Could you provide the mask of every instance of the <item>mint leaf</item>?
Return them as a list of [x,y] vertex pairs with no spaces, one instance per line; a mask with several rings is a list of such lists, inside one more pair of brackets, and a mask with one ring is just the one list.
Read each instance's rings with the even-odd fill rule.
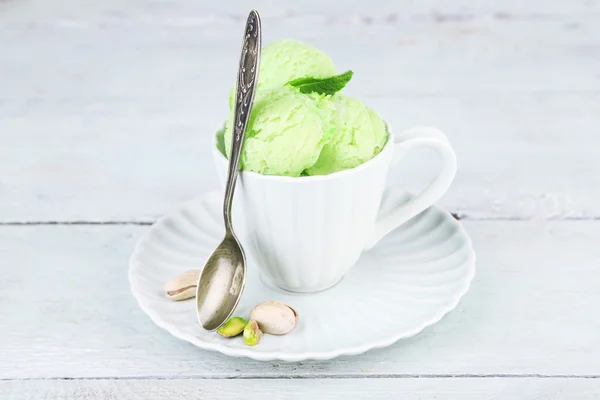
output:
[[298,88],[301,93],[309,94],[314,92],[327,95],[332,95],[344,88],[353,76],[353,72],[350,70],[341,74],[325,78],[320,78],[306,77],[293,80],[287,83],[287,85]]

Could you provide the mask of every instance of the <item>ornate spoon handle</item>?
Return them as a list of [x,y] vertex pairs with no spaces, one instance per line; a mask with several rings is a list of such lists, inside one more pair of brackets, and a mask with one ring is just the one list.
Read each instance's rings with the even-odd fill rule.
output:
[[226,184],[223,210],[226,230],[231,233],[231,215],[232,201],[239,168],[239,161],[246,130],[254,99],[258,78],[261,50],[261,25],[258,11],[252,10],[248,17],[245,29],[239,65],[234,111],[234,123],[227,181]]

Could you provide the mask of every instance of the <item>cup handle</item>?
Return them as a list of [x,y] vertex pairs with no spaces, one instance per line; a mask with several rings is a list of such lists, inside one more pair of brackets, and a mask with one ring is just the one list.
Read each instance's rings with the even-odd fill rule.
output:
[[430,127],[414,127],[405,131],[395,138],[392,166],[397,164],[411,149],[418,147],[429,147],[435,150],[443,161],[439,173],[435,178],[421,193],[386,216],[377,218],[374,231],[365,246],[365,251],[370,249],[385,236],[397,227],[409,220],[438,201],[451,185],[457,170],[457,163],[456,156],[447,138],[440,130]]

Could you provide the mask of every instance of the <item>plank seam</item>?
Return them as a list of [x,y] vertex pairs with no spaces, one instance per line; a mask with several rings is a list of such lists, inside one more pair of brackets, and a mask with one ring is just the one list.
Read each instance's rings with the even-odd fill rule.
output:
[[115,376],[93,377],[61,377],[39,378],[0,378],[0,382],[21,381],[35,381],[42,380],[46,381],[97,380],[186,380],[194,379],[201,380],[229,380],[233,379],[244,380],[263,380],[298,379],[306,380],[327,379],[439,379],[465,379],[476,378],[487,379],[491,378],[510,379],[529,379],[533,378],[540,379],[600,379],[600,375],[594,374],[585,375],[569,374],[380,374],[364,375],[348,374],[326,375],[315,375],[311,376],[290,374],[292,375],[264,376],[255,375],[253,376],[205,376],[195,375],[183,376],[179,375],[175,376],[139,376],[123,377]]
[[[88,225],[92,226],[99,225],[115,225],[150,226],[157,222],[156,220],[140,221],[116,220],[103,221],[81,220],[59,220],[55,221],[0,221],[0,226],[34,226],[55,225],[59,226],[80,225]],[[457,220],[476,221],[487,221],[491,222],[495,221],[508,222],[512,221],[517,222],[555,222],[578,221],[600,221],[600,216],[578,217],[550,218],[542,219],[538,219],[514,217],[472,217],[462,214],[452,213],[453,218]]]
[[[597,11],[581,12],[518,13],[508,13],[499,11],[491,12],[476,12],[472,13],[460,12],[455,13],[438,11],[430,12],[402,13],[391,12],[375,13],[370,15],[351,13],[339,15],[331,12],[297,12],[289,9],[277,15],[264,14],[262,18],[280,22],[308,20],[313,23],[320,23],[330,25],[366,26],[377,25],[396,26],[404,23],[427,24],[451,24],[471,22],[487,22],[492,21],[505,24],[528,22],[533,23],[563,22],[573,18],[595,19],[600,15]],[[243,20],[245,16],[241,14],[225,13],[191,14],[191,16],[159,19],[160,17],[150,20],[144,17],[132,19],[132,12],[126,12],[120,16],[101,15],[95,18],[85,17],[46,22],[15,21],[0,25],[0,28],[25,28],[29,30],[41,27],[50,27],[70,29],[76,29],[97,28],[99,23],[129,27],[138,25],[158,25],[185,28],[191,28],[216,24],[233,24]]]

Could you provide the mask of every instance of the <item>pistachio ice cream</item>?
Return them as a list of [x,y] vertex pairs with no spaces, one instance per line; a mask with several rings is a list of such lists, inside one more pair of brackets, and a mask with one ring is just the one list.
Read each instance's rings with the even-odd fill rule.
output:
[[[324,175],[355,167],[369,160],[379,153],[386,143],[388,136],[385,124],[377,114],[360,100],[346,96],[340,91],[353,75],[350,71],[339,75],[331,59],[323,52],[307,44],[292,40],[282,40],[265,47],[262,52],[258,86],[244,141],[240,162],[240,169],[267,175],[298,177],[304,175]],[[233,91],[230,100],[230,113],[226,126],[224,139],[227,158],[231,147],[233,112]]]

